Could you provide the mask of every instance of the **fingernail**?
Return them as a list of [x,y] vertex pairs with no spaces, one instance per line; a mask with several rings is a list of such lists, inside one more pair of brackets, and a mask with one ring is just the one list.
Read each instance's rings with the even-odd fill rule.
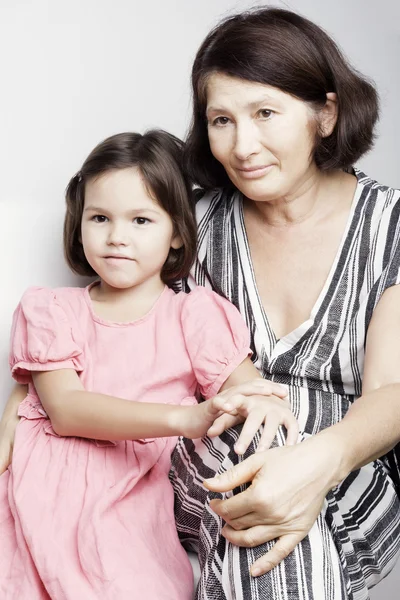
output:
[[251,575],[253,576],[257,576],[261,574],[261,569],[259,567],[255,567],[251,569]]
[[223,408],[226,410],[232,410],[233,408],[232,404],[228,403],[224,403]]
[[236,453],[238,454],[242,454],[243,452],[243,447],[241,446],[236,444],[234,447]]

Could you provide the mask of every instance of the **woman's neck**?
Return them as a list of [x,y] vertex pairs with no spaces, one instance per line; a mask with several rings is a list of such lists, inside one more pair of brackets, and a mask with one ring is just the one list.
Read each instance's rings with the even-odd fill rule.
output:
[[332,210],[336,211],[342,209],[342,202],[348,206],[348,198],[353,196],[357,181],[355,177],[341,171],[325,173],[318,172],[310,174],[298,187],[295,192],[272,200],[258,201],[245,200],[245,211],[247,215],[256,218],[270,228],[287,229],[305,223],[311,224],[325,218]]

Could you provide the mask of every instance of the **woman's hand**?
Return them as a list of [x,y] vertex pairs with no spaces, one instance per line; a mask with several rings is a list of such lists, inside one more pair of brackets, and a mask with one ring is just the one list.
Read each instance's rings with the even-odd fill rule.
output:
[[[284,387],[268,380],[258,378],[238,385],[228,388],[211,399],[194,406],[186,408],[179,413],[180,427],[182,436],[194,439],[202,437],[211,431],[213,435],[218,435],[218,431],[222,432],[224,430],[239,422],[243,422],[243,417],[239,415],[235,405],[239,407],[243,406],[243,411],[247,410],[245,400],[257,397],[260,404],[260,396],[262,396],[264,401],[273,395],[283,398],[286,396],[287,392]],[[224,413],[228,413],[226,421],[219,421],[216,425],[216,430],[211,429],[215,422]],[[254,430],[253,436],[255,434],[260,424]],[[282,399],[276,401],[281,402],[283,407]],[[247,432],[251,431],[250,425]]]
[[[279,426],[284,426],[287,432],[286,443],[291,446],[297,442],[299,430],[298,424],[291,410],[289,401],[283,397],[281,389],[275,389],[281,396],[273,395],[271,386],[271,395],[266,396],[246,396],[242,394],[235,394],[221,404],[220,400],[223,399],[224,392],[219,396],[217,406],[229,414],[217,417],[217,419],[207,432],[210,437],[218,436],[226,429],[239,422],[244,422],[242,430],[234,449],[239,454],[244,454],[261,425],[265,426],[256,452],[262,452],[269,448],[277,432]],[[232,415],[235,421],[232,422]]]
[[317,435],[300,444],[274,448],[262,453],[256,453],[225,473],[205,482],[206,488],[218,492],[225,492],[247,482],[252,483],[244,492],[224,500],[215,499],[210,502],[211,508],[226,521],[222,534],[233,544],[246,547],[253,547],[272,540],[276,540],[273,548],[253,564],[251,571],[253,576],[264,574],[282,561],[308,533],[320,513],[327,493],[339,483],[338,468],[339,458],[332,447],[323,436]]

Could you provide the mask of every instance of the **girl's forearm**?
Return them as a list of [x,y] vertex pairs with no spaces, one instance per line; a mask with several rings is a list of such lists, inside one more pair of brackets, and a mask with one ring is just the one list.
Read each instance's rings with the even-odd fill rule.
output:
[[183,411],[187,411],[189,407],[154,403],[136,402],[101,394],[83,391],[68,391],[60,400],[60,409],[53,409],[49,414],[55,432],[62,436],[72,436],[90,438],[102,440],[115,440],[140,439],[150,437],[158,437],[177,436],[183,434]]
[[332,488],[339,483],[351,472],[382,456],[400,442],[400,384],[394,383],[374,390],[362,396],[354,402],[343,419],[335,425],[324,430],[315,436],[319,441],[327,444],[338,457],[337,469],[333,476]]

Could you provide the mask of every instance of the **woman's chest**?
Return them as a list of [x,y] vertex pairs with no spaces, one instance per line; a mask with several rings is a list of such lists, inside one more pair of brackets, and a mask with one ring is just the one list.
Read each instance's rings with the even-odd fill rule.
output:
[[259,236],[249,228],[248,237],[252,267],[260,301],[276,338],[281,339],[309,319],[322,296],[326,293],[336,265],[342,234],[339,228],[322,227],[318,230],[301,232],[296,236]]

